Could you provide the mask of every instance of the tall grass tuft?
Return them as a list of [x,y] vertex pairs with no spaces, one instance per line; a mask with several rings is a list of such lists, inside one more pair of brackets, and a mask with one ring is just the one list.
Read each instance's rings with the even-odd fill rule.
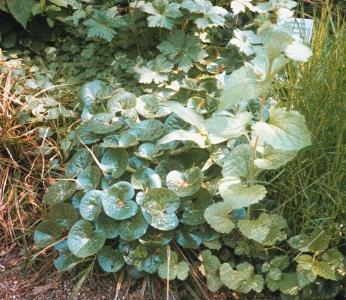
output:
[[39,202],[45,187],[50,180],[50,170],[46,155],[48,150],[51,157],[58,154],[56,146],[52,140],[40,137],[37,125],[29,122],[24,123],[20,121],[19,115],[21,109],[26,103],[26,97],[32,94],[32,91],[25,87],[25,81],[30,78],[30,73],[20,60],[16,59],[7,59],[2,55],[0,49],[0,245],[7,245],[15,242],[25,246],[27,241],[27,237],[32,234],[30,229],[33,224],[41,219],[44,212],[44,206]]
[[312,136],[313,145],[299,153],[298,157],[277,173],[266,174],[273,177],[270,193],[271,198],[277,202],[277,210],[288,219],[290,229],[295,233],[311,229],[317,225],[333,228],[336,236],[340,236],[343,229],[342,225],[346,218],[346,147],[345,143],[346,133],[346,74],[345,70],[346,60],[346,21],[342,17],[341,12],[325,4],[314,22],[314,31],[312,45],[314,54],[308,63],[300,65],[290,65],[286,70],[287,80],[277,89],[277,98],[284,105],[301,112],[305,117]]

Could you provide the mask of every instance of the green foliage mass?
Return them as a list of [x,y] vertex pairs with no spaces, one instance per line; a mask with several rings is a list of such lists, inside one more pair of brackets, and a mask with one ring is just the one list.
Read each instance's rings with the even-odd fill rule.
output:
[[[302,149],[311,145],[311,138],[303,116],[297,111],[278,106],[272,98],[273,87],[283,67],[291,60],[300,63],[307,61],[313,53],[278,20],[284,12],[289,15],[296,2],[274,0],[250,6],[250,1],[235,0],[231,7],[236,14],[247,9],[253,31],[244,35],[252,38],[233,42],[245,56],[240,56],[227,44],[232,36],[232,29],[240,28],[230,10],[230,5],[220,1],[194,0],[166,1],[125,1],[122,6],[116,1],[94,5],[77,1],[47,1],[33,4],[30,13],[18,13],[13,5],[0,6],[4,10],[8,10],[24,28],[37,13],[43,15],[51,27],[58,28],[63,24],[66,35],[55,37],[55,46],[46,50],[50,73],[63,74],[66,82],[79,87],[79,93],[70,110],[61,110],[60,104],[40,98],[25,111],[32,116],[41,111],[43,115],[53,107],[50,118],[54,120],[68,119],[79,113],[80,119],[63,137],[61,144],[66,160],[65,176],[49,188],[43,200],[50,206],[49,218],[37,226],[34,236],[37,247],[47,247],[53,244],[58,256],[53,263],[59,271],[69,270],[80,263],[96,259],[104,272],[117,272],[125,268],[135,270],[137,274],[154,273],[167,280],[185,280],[196,265],[206,278],[208,288],[215,292],[223,286],[240,293],[279,291],[284,299],[313,291],[322,279],[337,282],[343,278],[343,257],[337,249],[330,247],[329,234],[317,228],[311,233],[287,238],[287,223],[281,215],[261,211],[267,199],[266,182],[259,182],[258,175],[265,170],[276,169],[286,164]],[[201,251],[200,259],[188,264],[179,252]],[[225,257],[220,254],[226,249],[229,254]],[[59,242],[62,237],[67,237],[67,241]]]

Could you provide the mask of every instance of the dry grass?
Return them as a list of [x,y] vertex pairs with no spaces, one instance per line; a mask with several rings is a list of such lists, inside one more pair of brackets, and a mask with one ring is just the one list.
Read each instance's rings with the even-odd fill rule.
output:
[[34,124],[27,123],[23,124],[20,123],[18,114],[25,103],[26,96],[33,92],[28,89],[24,88],[20,94],[14,92],[18,86],[24,87],[23,82],[27,79],[26,69],[20,60],[3,60],[0,52],[0,226],[0,232],[1,242],[7,244],[13,242],[26,244],[28,236],[31,226],[41,218],[44,208],[40,202],[40,198],[47,184],[50,180],[50,172],[46,155],[48,147],[51,156],[57,155],[57,149],[54,143],[50,139],[40,137],[37,129]]

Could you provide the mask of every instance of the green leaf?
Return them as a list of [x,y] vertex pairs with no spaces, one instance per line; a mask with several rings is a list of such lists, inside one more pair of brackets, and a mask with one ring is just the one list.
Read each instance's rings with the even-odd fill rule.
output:
[[102,208],[102,199],[104,196],[104,192],[96,190],[90,190],[83,196],[80,202],[80,208],[79,206],[81,216],[85,219],[91,221],[92,221],[96,220],[101,212]]
[[61,253],[60,254],[56,259],[55,258],[53,263],[55,268],[60,272],[63,272],[68,271],[72,269],[77,265],[83,261],[83,260],[78,258],[75,256],[69,251],[65,251]]
[[159,84],[164,82],[168,80],[168,74],[172,71],[173,67],[173,63],[167,60],[163,57],[161,56],[157,56],[155,60],[152,60],[146,63],[146,65],[136,69],[136,72],[140,75],[139,80],[139,82],[145,84],[149,84],[153,82],[156,84]]
[[78,215],[76,211],[70,203],[59,203],[51,207],[48,215],[49,219],[51,219],[55,221],[62,227],[68,229],[78,220]]
[[123,126],[123,124],[117,116],[116,118],[113,114],[109,113],[97,113],[89,120],[84,123],[84,125],[90,132],[98,134],[106,134],[115,132],[117,130]]
[[221,233],[229,233],[235,228],[235,224],[231,221],[231,213],[233,208],[230,204],[222,202],[218,202],[218,203],[213,204],[206,209],[204,213],[204,215],[205,219],[210,226],[215,230]]
[[262,275],[254,275],[254,268],[250,263],[245,262],[237,265],[236,269],[233,269],[230,264],[226,263],[222,264],[220,268],[220,276],[221,280],[229,289],[234,290],[238,292],[244,293],[248,293],[252,290],[258,293],[262,291],[264,284],[264,280]]
[[160,176],[153,170],[149,168],[140,168],[133,174],[131,178],[131,182],[135,189],[145,190],[149,188],[158,188],[162,186],[162,184]]
[[225,17],[228,13],[226,9],[218,6],[213,6],[211,2],[206,0],[186,0],[182,2],[181,6],[189,11],[189,12],[204,16],[196,18],[195,22],[198,29],[205,29],[209,27],[223,26],[225,22]]
[[170,256],[169,265],[167,261],[159,265],[158,274],[162,279],[166,279],[173,280],[177,278],[180,280],[185,280],[188,276],[190,268],[189,269],[189,264],[185,261],[179,261],[178,256],[175,251],[170,251]]
[[212,196],[205,188],[201,188],[198,192],[182,202],[183,214],[180,222],[190,225],[199,225],[205,223],[204,214],[205,209],[213,203]]
[[203,173],[200,168],[194,166],[194,168],[187,170],[184,172],[176,171],[172,171],[168,173],[166,179],[166,183],[168,188],[173,191],[180,197],[185,197],[190,196],[196,193],[200,188],[203,181]]
[[258,136],[260,143],[269,145],[278,150],[289,151],[297,151],[310,145],[311,145],[311,139],[310,134],[306,125],[304,116],[303,116],[296,111],[287,111],[286,108],[270,108],[269,113],[269,122],[257,122],[253,127],[254,135]]
[[96,80],[85,83],[82,87],[79,94],[81,100],[84,105],[84,106],[88,107],[95,104],[106,88],[105,84],[101,81],[99,80]]
[[212,254],[210,250],[205,250],[201,252],[199,259],[201,260],[202,264],[199,268],[200,272],[204,275],[206,276],[208,289],[212,292],[215,292],[220,289],[223,285],[223,284],[220,279],[219,270],[221,264],[218,258]]
[[238,177],[249,178],[254,174],[253,165],[253,161],[254,151],[250,144],[240,144],[233,149],[224,159],[222,166],[222,173],[225,178],[226,176],[233,177]]
[[43,248],[50,246],[60,238],[61,238],[63,233],[63,229],[57,221],[53,220],[46,220],[42,222],[36,227],[36,228],[34,232],[34,242],[36,246],[36,247]]
[[129,183],[125,181],[118,181],[118,182],[114,184],[108,188],[107,193],[111,195],[117,196],[125,200],[126,201],[133,199],[135,192],[133,186]]
[[43,200],[45,204],[51,205],[58,204],[56,203],[61,203],[71,198],[76,190],[76,186],[75,182],[64,180],[60,180],[62,181],[58,181],[55,185],[49,186],[47,193],[44,196]]
[[119,193],[105,194],[102,198],[102,202],[103,208],[106,214],[112,218],[116,220],[122,220],[127,219],[135,215],[138,209],[138,206],[135,201],[129,200],[125,200],[124,198],[124,194],[120,192]]
[[221,196],[225,202],[229,204],[234,208],[238,208],[247,207],[253,204],[255,204],[264,199],[267,192],[264,186],[260,185],[242,185],[239,180],[232,177],[225,177],[220,180],[219,187],[219,191]]
[[157,271],[160,265],[164,260],[165,256],[165,252],[162,244],[155,242],[146,242],[136,247],[136,249],[130,252],[128,256],[128,263],[135,266],[138,271],[144,271],[151,274]]
[[123,253],[119,250],[115,250],[109,246],[104,246],[98,253],[97,259],[100,266],[105,272],[111,273],[115,273],[119,271],[125,264],[125,262],[123,257]]
[[181,31],[174,31],[170,37],[165,41],[161,42],[158,48],[165,57],[169,58],[171,61],[185,72],[188,72],[195,62],[201,62],[208,55],[202,48],[197,37],[191,35],[187,35]]
[[270,170],[277,169],[282,166],[284,165],[295,157],[297,153],[297,151],[287,151],[277,150],[273,148],[270,146],[266,146],[264,147],[258,147],[257,149],[259,153],[260,151],[260,155],[259,157],[257,156],[254,162],[255,162],[256,167],[260,169]]
[[160,144],[166,144],[170,143],[174,141],[188,141],[196,143],[200,148],[205,148],[207,147],[206,142],[206,140],[204,136],[198,133],[190,132],[183,130],[176,130],[169,133],[160,139],[157,143]]
[[302,252],[323,252],[328,248],[329,244],[331,238],[329,234],[322,229],[317,227],[316,227],[313,232],[309,235],[305,234],[300,234],[289,239],[288,242],[291,247],[298,250]]
[[29,20],[32,15],[31,11],[35,3],[33,0],[6,0],[7,6],[9,11],[12,15],[22,26],[22,27],[26,29],[28,20]]
[[84,190],[89,190],[96,189],[99,185],[101,177],[101,172],[98,167],[94,166],[89,166],[84,169],[84,170],[80,172],[77,178],[77,189]]
[[149,225],[146,221],[141,211],[138,211],[135,216],[130,219],[125,220],[120,223],[119,230],[120,234],[120,238],[126,241],[134,241],[139,239],[140,238],[147,232]]
[[286,235],[283,230],[287,228],[287,224],[285,220],[280,215],[274,214],[270,215],[266,213],[262,213],[257,220],[238,220],[238,226],[243,235],[250,239],[254,240],[259,243],[265,246],[270,246],[274,245],[277,241],[281,241],[285,239]]
[[73,178],[78,176],[83,170],[93,163],[93,159],[91,154],[90,153],[87,149],[80,149],[75,153],[69,161],[66,166],[66,173],[67,177]]
[[101,159],[101,167],[104,172],[112,174],[113,179],[114,178],[118,178],[124,174],[126,170],[128,163],[128,155],[125,149],[108,149],[104,154]]
[[171,30],[175,24],[175,19],[176,19],[182,16],[182,14],[179,9],[180,5],[177,3],[171,3],[167,0],[155,0],[151,2],[153,3],[147,2],[141,6],[142,10],[150,15],[147,19],[148,19],[148,27],[156,27],[165,28]]
[[174,229],[178,226],[179,222],[178,218],[175,213],[180,205],[180,200],[178,196],[172,191],[166,188],[153,188],[146,193],[142,202],[141,206],[144,217],[149,224],[155,228],[165,231]]
[[204,120],[203,116],[199,114],[193,109],[185,107],[180,103],[175,101],[169,101],[168,100],[167,105],[171,110],[174,113],[181,119],[186,122],[194,126],[203,131],[205,128]]
[[189,249],[195,249],[199,247],[203,241],[203,236],[196,229],[198,228],[195,226],[184,226],[180,231],[176,239],[177,242],[181,247]]
[[297,275],[296,273],[283,273],[280,279],[278,280],[272,280],[267,274],[266,279],[266,283],[270,291],[275,291],[279,290],[280,291],[284,294],[293,296],[298,294],[299,290]]
[[137,100],[135,95],[121,88],[116,90],[115,94],[107,101],[107,110],[113,115],[120,111],[129,110],[135,108]]
[[137,98],[136,107],[136,111],[142,116],[146,118],[159,118],[164,117],[171,113],[170,109],[164,105],[166,103],[158,97],[154,95],[150,94],[146,94],[141,96]]
[[159,138],[163,135],[164,131],[164,127],[162,123],[157,120],[153,119],[151,120],[146,120],[138,122],[132,129],[131,133],[135,134],[136,137],[141,141],[153,141]]
[[256,74],[250,66],[244,66],[232,72],[228,78],[225,83],[224,89],[220,98],[219,111],[228,110],[234,107],[242,102],[257,98],[264,95],[268,89],[268,82],[258,79]]
[[81,220],[74,224],[70,231],[68,235],[67,243],[70,251],[76,256],[80,258],[84,258],[95,254],[101,249],[105,242],[106,236],[103,232],[94,230],[91,222],[85,220]]
[[227,140],[236,138],[247,133],[248,130],[246,129],[247,125],[251,122],[252,116],[251,112],[239,112],[234,115],[229,114],[225,115],[221,115],[213,114],[211,118],[205,120],[205,126],[208,132],[208,137],[212,144],[218,144],[223,142]]
[[150,160],[163,153],[158,151],[160,151],[160,150],[158,146],[154,144],[150,143],[143,143],[138,147],[138,151],[134,153],[138,156],[149,160]]
[[107,239],[113,239],[119,236],[121,230],[120,227],[121,222],[117,221],[110,217],[105,214],[106,213],[101,212],[95,223],[96,230],[104,233]]

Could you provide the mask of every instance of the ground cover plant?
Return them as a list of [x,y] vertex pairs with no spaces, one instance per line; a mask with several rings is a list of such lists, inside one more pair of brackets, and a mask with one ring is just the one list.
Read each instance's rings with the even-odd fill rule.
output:
[[[186,0],[182,1],[112,1],[105,3],[87,3],[57,1],[29,3],[26,15],[7,2],[3,9],[10,13],[25,29],[36,16],[53,28],[49,35],[53,45],[45,49],[48,75],[77,92],[67,105],[42,98],[30,100],[24,110],[25,117],[41,124],[54,124],[61,151],[59,158],[52,161],[56,170],[64,170],[63,176],[50,186],[42,201],[49,207],[48,217],[35,228],[34,239],[37,248],[53,249],[56,254],[54,265],[60,272],[69,271],[75,267],[84,268],[80,275],[82,280],[98,265],[105,272],[114,273],[126,270],[135,278],[154,273],[164,280],[185,280],[196,271],[204,276],[209,290],[213,292],[226,288],[241,294],[279,295],[284,299],[332,298],[341,290],[344,275],[343,256],[338,250],[329,230],[314,223],[308,231],[292,234],[283,215],[272,212],[268,204],[266,174],[287,164],[303,149],[311,145],[311,136],[303,115],[284,102],[272,97],[277,94],[276,86],[285,67],[291,62],[290,68],[303,67],[313,54],[305,43],[294,36],[288,23],[296,5],[295,1],[232,1],[230,5],[224,1]],[[5,31],[3,40],[8,48],[28,40]],[[36,52],[43,44],[31,39],[25,46]],[[32,61],[37,64],[43,57],[33,57]],[[62,23],[65,33],[58,34]],[[12,44],[7,42],[12,34]]]

